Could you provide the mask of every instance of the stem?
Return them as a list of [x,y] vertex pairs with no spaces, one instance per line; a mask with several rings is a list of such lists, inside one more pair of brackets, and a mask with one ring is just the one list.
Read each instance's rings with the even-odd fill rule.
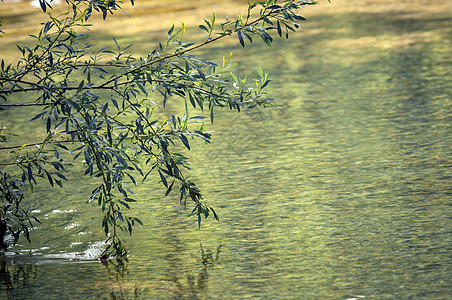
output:
[[[0,151],[3,150],[15,149],[19,148],[28,147],[32,147],[36,145],[41,145],[45,143],[46,142],[39,142],[35,143],[31,143],[23,145],[9,146],[4,147],[0,147]],[[61,140],[57,141],[53,141],[50,143],[59,143],[72,142],[72,140]]]
[[54,40],[53,40],[45,50],[40,56],[35,58],[31,66],[30,64],[26,66],[25,70],[20,73],[16,75],[19,80],[21,79],[35,67],[36,67],[36,64],[42,60],[44,56],[48,53],[53,46],[59,39],[61,35],[65,32],[67,28],[71,28],[70,27],[67,23],[61,28],[60,26],[60,29]]
[[[200,44],[193,46],[182,51],[171,54],[160,58],[142,65],[136,69],[132,69],[109,80],[108,80],[98,87],[103,87],[111,83],[120,78],[128,75],[134,72],[142,69],[157,63],[171,58],[177,56],[179,56],[205,46],[209,44],[227,36],[231,36],[234,33],[243,29],[248,26],[252,25],[259,22],[259,21],[263,20],[262,14],[259,18],[249,23],[246,23],[242,26],[233,31],[229,32],[206,41]],[[267,17],[273,13],[271,12],[265,15]]]

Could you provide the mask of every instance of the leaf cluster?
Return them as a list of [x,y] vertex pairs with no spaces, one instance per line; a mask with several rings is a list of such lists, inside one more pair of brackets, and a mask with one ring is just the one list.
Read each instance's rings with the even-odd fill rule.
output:
[[[260,1],[250,4],[246,15],[218,24],[215,14],[198,27],[204,32],[206,39],[200,43],[184,41],[185,25],[177,30],[174,26],[167,31],[167,40],[143,57],[135,57],[130,51],[132,45],[123,46],[113,37],[114,45],[100,48],[90,43],[89,36],[83,31],[90,16],[96,11],[106,18],[107,13],[121,8],[118,1],[89,0],[67,0],[71,8],[64,14],[54,18],[49,12],[49,19],[34,38],[34,47],[17,46],[23,57],[15,64],[0,63],[0,109],[15,109],[41,105],[42,111],[30,119],[34,124],[44,124],[43,130],[46,135],[43,141],[36,142],[37,148],[29,144],[4,147],[0,150],[12,149],[12,164],[21,171],[15,182],[5,173],[5,188],[0,197],[8,203],[20,203],[23,194],[8,194],[9,190],[28,185],[33,189],[39,177],[61,188],[66,168],[70,165],[61,153],[72,155],[73,160],[84,165],[84,175],[96,178],[98,184],[92,191],[88,201],[97,203],[103,212],[102,227],[107,238],[105,254],[123,258],[128,253],[121,233],[132,234],[133,226],[142,223],[139,218],[129,214],[130,205],[136,201],[132,187],[138,183],[152,180],[150,174],[154,173],[169,195],[178,186],[180,204],[185,205],[188,198],[194,205],[191,215],[196,216],[199,228],[203,217],[219,218],[214,209],[205,203],[201,190],[186,176],[187,158],[182,154],[181,147],[191,150],[194,138],[210,144],[212,134],[205,129],[204,120],[214,122],[216,110],[221,108],[249,112],[257,106],[271,106],[273,98],[264,91],[270,81],[268,74],[259,69],[257,79],[249,80],[231,72],[230,56],[224,56],[221,63],[203,60],[192,53],[198,49],[235,34],[241,46],[245,46],[245,39],[252,43],[254,36],[258,36],[269,46],[274,40],[270,34],[286,35],[300,26],[296,22],[305,20],[297,13],[303,6],[314,4],[309,1]],[[27,98],[34,97],[33,103],[8,104],[9,96],[18,93],[27,93]],[[185,108],[182,115],[169,114],[167,108],[169,101],[178,103]],[[44,11],[51,6],[44,0],[39,0]],[[23,227],[15,233],[24,232],[28,240],[28,231]],[[1,134],[0,139],[5,142],[8,136]]]
[[[21,206],[24,196],[19,187],[24,183],[6,172],[0,170],[0,193],[1,197],[0,220],[0,229],[4,235],[7,229],[14,238],[14,242],[18,241],[20,236],[24,235],[27,240],[30,241],[30,229],[33,228],[33,221],[40,223],[38,219],[31,215],[30,206],[25,209]],[[0,244],[0,249],[6,249],[8,245],[3,241],[3,235]]]

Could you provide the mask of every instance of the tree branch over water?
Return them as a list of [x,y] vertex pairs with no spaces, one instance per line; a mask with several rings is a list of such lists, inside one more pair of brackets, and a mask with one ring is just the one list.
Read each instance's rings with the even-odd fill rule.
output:
[[[180,203],[185,205],[187,198],[194,204],[191,215],[196,217],[200,228],[203,219],[210,216],[219,221],[216,211],[203,199],[203,193],[186,174],[188,159],[178,151],[180,145],[191,151],[191,141],[196,138],[210,144],[211,132],[206,130],[205,119],[213,123],[217,109],[224,108],[231,110],[251,112],[254,108],[272,106],[273,98],[264,90],[270,82],[267,73],[259,69],[257,79],[242,78],[231,72],[230,56],[224,56],[221,63],[203,60],[193,54],[196,50],[208,47],[227,37],[235,37],[243,48],[257,37],[270,47],[274,40],[271,34],[286,37],[300,27],[297,22],[306,20],[298,13],[303,6],[315,4],[310,1],[273,0],[250,3],[246,15],[218,24],[214,13],[199,26],[206,39],[200,43],[184,42],[185,27],[168,29],[166,41],[144,57],[137,57],[128,52],[132,46],[122,47],[114,37],[115,51],[106,46],[97,51],[91,43],[90,35],[76,31],[86,26],[90,17],[97,11],[105,18],[119,8],[117,2],[69,0],[69,10],[56,18],[50,14],[37,35],[33,35],[34,43],[33,47],[17,46],[23,57],[15,64],[7,65],[2,58],[0,68],[0,110],[38,106],[43,110],[30,119],[32,126],[42,126],[44,141],[30,144],[3,146],[0,150],[11,150],[11,161],[0,164],[16,166],[16,173],[4,173],[5,186],[17,187],[28,186],[32,189],[43,181],[63,187],[67,165],[61,151],[69,152],[85,169],[84,175],[94,177],[98,182],[87,202],[96,201],[103,212],[102,223],[107,245],[103,256],[127,257],[123,234],[131,234],[135,224],[142,224],[140,219],[127,213],[135,200],[132,188],[139,181],[147,181],[150,174],[157,175],[166,190],[165,196],[178,188]],[[23,233],[29,240],[30,216],[17,213],[15,218],[8,219],[6,211],[0,214],[0,219],[10,223],[9,228],[16,242]],[[167,103],[181,98],[182,115],[171,114],[167,108]],[[18,206],[23,196],[10,197],[6,188],[0,195],[2,200]],[[8,134],[3,127],[0,131],[0,142],[8,142]],[[26,99],[27,103],[8,103],[13,94],[18,101]],[[42,9],[47,11],[48,5],[44,0],[40,0]],[[19,118],[28,117],[20,111],[14,112]]]

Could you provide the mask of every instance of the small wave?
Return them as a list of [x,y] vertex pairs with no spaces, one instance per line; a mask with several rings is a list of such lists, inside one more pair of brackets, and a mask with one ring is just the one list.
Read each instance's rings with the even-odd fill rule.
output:
[[98,242],[91,244],[85,251],[79,252],[66,252],[55,254],[51,254],[43,255],[43,258],[60,259],[72,261],[72,260],[81,261],[88,261],[97,260],[101,255],[103,251],[104,247],[104,242]]
[[71,223],[71,224],[65,227],[64,229],[67,230],[80,226],[80,225],[75,223]]
[[55,263],[84,262],[90,262],[97,261],[103,252],[105,246],[104,242],[100,242],[91,243],[86,250],[78,252],[66,252],[47,254],[42,254],[40,250],[45,250],[49,247],[44,247],[40,249],[27,250],[30,255],[23,255],[23,250],[20,252],[6,252],[4,259],[11,261],[13,265],[30,264],[30,263],[39,265],[42,264]]
[[57,210],[59,209],[51,211],[56,214],[63,213],[68,213],[77,212],[77,210],[70,209],[68,210]]

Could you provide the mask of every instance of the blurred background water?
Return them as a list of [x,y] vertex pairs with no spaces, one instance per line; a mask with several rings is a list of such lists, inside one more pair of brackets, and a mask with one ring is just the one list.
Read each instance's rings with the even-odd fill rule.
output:
[[[101,212],[95,205],[85,204],[93,183],[82,177],[82,171],[69,176],[74,183],[62,189],[51,189],[43,185],[29,197],[36,216],[43,221],[32,233],[32,244],[22,242],[8,251],[0,264],[0,297],[7,299],[168,299],[176,298],[200,299],[445,299],[450,297],[452,134],[452,55],[452,6],[444,1],[385,1],[325,2],[306,9],[304,29],[287,40],[278,40],[271,49],[257,43],[242,49],[234,39],[197,53],[218,62],[231,51],[239,73],[245,75],[260,67],[270,72],[272,79],[270,90],[281,108],[258,110],[249,115],[220,111],[212,128],[215,132],[212,145],[194,144],[189,155],[193,164],[190,173],[220,216],[220,223],[207,219],[199,232],[194,218],[186,217],[189,212],[178,206],[178,195],[163,197],[164,191],[152,183],[137,187],[135,198],[141,200],[132,208],[144,222],[128,240],[130,259],[125,269],[110,262],[107,268],[95,260],[102,250]],[[95,38],[111,42],[112,33],[125,43],[134,43],[138,52],[145,51],[165,37],[167,28],[181,20],[193,26],[214,11],[219,16],[230,15],[243,8],[247,1],[170,1],[163,5],[157,1],[138,1],[135,8],[128,8],[131,17],[120,15],[110,18],[108,26],[96,20]],[[15,58],[11,50],[22,29],[28,34],[38,10],[25,8],[26,3],[1,3],[0,16],[6,33],[0,46],[0,54]],[[12,109],[0,112],[1,123],[12,130],[27,133],[29,142],[41,134]],[[1,152],[0,159],[7,160],[8,154]],[[17,6],[23,7],[22,14],[17,13]],[[176,102],[169,109],[178,109]]]

